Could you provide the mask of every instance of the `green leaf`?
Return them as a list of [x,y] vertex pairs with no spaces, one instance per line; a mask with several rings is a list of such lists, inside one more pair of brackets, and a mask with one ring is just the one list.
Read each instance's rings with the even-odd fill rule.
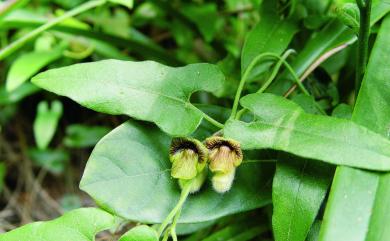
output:
[[[297,24],[289,20],[280,18],[277,13],[276,5],[277,1],[264,1],[262,5],[262,12],[260,21],[248,35],[245,41],[242,52],[241,61],[241,73],[243,74],[254,58],[261,53],[270,52],[280,55],[287,47],[297,31]],[[265,71],[270,65],[270,61],[257,66],[259,67],[252,72],[259,74]]]
[[123,235],[121,237],[118,241],[158,241],[159,239],[156,231],[148,226],[144,225],[140,225],[140,226],[135,227],[130,230]]
[[313,223],[331,182],[332,174],[332,168],[324,163],[314,162],[287,155],[281,155],[277,164],[272,188],[273,210],[272,222],[275,240],[278,241],[304,241]]
[[100,112],[111,114],[125,114],[138,119],[155,122],[162,130],[172,135],[189,135],[199,126],[204,114],[188,101],[193,92],[202,90],[211,92],[217,95],[223,86],[225,78],[217,66],[209,64],[194,64],[176,68],[166,66],[151,61],[137,62],[110,60],[106,60],[97,62],[78,64],[72,66],[46,71],[33,78],[33,83],[52,92],[69,97],[84,106]]
[[[168,158],[168,154],[171,138],[156,128],[150,125],[142,125],[133,121],[129,121],[115,129],[101,140],[94,149],[88,162],[79,187],[94,198],[96,202],[106,210],[130,220],[147,223],[161,223],[176,204],[180,195],[180,189],[176,180],[171,178],[170,173],[171,164]],[[190,196],[184,206],[179,223],[192,223],[212,220],[227,215],[257,208],[270,203],[270,190],[269,183],[272,173],[272,165],[264,163],[248,163],[244,162],[237,171],[234,185],[228,193],[220,194],[213,191],[209,180],[199,193]]]
[[113,3],[122,5],[130,9],[132,9],[134,4],[134,1],[132,0],[108,0],[108,1]]
[[47,241],[51,240],[60,241],[93,241],[95,240],[94,236],[99,232],[110,228],[114,226],[114,216],[102,210],[95,208],[82,208],[69,212],[58,218],[51,221],[43,222],[37,222],[29,224],[13,230],[7,233],[0,235],[0,241]]
[[6,84],[6,88],[9,93],[14,90],[28,80],[41,69],[50,63],[60,58],[62,55],[63,48],[56,48],[49,51],[42,51],[32,52],[22,55],[13,62],[7,76]]
[[63,109],[62,103],[59,101],[52,101],[50,109],[47,101],[41,101],[38,105],[37,110],[37,114],[33,125],[34,133],[35,140],[39,149],[46,149],[53,137],[56,131],[59,120],[62,115]]
[[100,139],[110,131],[110,127],[98,126],[90,126],[79,124],[75,124],[67,126],[66,133],[66,137],[64,138],[64,142],[65,146],[69,147],[78,148],[91,147],[95,145]]
[[[333,182],[328,203],[325,210],[324,219],[320,234],[320,240],[325,241],[330,240],[383,241],[388,240],[390,234],[387,228],[390,224],[390,206],[388,205],[390,201],[390,174],[382,174],[367,172],[350,168],[338,167]],[[352,120],[382,135],[389,139],[390,107],[390,91],[388,78],[390,73],[390,68],[388,64],[390,49],[390,17],[388,16],[383,22],[376,41],[374,45],[366,72],[353,113]]]
[[294,103],[281,97],[270,94],[252,94],[242,98],[241,105],[245,108],[249,109],[258,118],[255,122],[247,123],[240,121],[229,121],[226,125],[224,131],[226,137],[232,138],[240,142],[243,149],[254,149],[269,148],[288,152],[303,157],[324,161],[333,164],[351,166],[374,170],[380,170],[385,171],[390,170],[390,141],[375,133],[365,128],[350,121],[342,119],[309,114],[304,113],[302,109]]

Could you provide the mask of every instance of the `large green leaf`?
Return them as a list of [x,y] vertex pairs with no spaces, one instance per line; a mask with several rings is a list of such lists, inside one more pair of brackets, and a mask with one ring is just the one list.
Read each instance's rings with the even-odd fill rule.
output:
[[97,233],[106,229],[113,227],[115,223],[115,218],[110,214],[102,210],[94,208],[83,208],[69,212],[58,218],[51,221],[31,223],[4,234],[0,235],[0,241],[67,241],[71,240],[74,241],[94,241]]
[[49,64],[57,59],[59,59],[62,55],[63,47],[58,47],[51,50],[45,51],[41,51],[33,52],[22,55],[12,64],[7,76],[6,87],[7,91],[13,91],[25,82],[35,74],[42,68]]
[[334,164],[358,167],[366,169],[387,171],[385,170],[390,170],[390,141],[377,134],[367,129],[348,120],[324,116],[314,115],[305,113],[299,106],[292,102],[281,97],[270,94],[253,94],[243,97],[240,104],[245,108],[249,109],[258,119],[251,123],[247,123],[235,120],[227,123],[224,130],[226,136],[234,139],[240,142],[243,149],[254,149],[269,148],[289,152],[296,155],[304,157],[323,161]]
[[[339,167],[336,172],[333,182],[329,199],[326,209],[323,223],[320,234],[320,240],[331,240],[382,241],[389,240],[390,210],[390,174],[384,174],[372,173],[345,167]],[[383,22],[373,49],[353,114],[352,120],[388,138],[389,138],[390,108],[390,84],[389,80],[390,72],[390,68],[388,64],[390,55],[390,15]]]
[[46,71],[33,78],[33,83],[52,92],[69,97],[84,106],[94,110],[110,114],[125,114],[138,119],[154,122],[164,131],[172,135],[187,135],[193,132],[199,125],[203,117],[203,113],[188,101],[193,92],[202,90],[211,92],[218,95],[223,86],[225,78],[216,65],[206,64],[194,64],[176,68],[165,66],[152,61],[136,62],[112,60],[105,60],[97,62],[78,64],[67,67]]
[[[149,223],[161,223],[179,199],[180,191],[176,180],[170,177],[170,162],[167,157],[171,138],[156,128],[150,125],[143,125],[133,121],[129,121],[115,129],[102,139],[95,148],[88,162],[79,187],[92,196],[99,205],[112,212],[127,219]],[[186,202],[179,223],[185,223],[201,222],[215,219],[219,217],[260,207],[270,203],[270,181],[272,172],[269,165],[252,162],[248,163],[244,162],[237,170],[237,175],[233,187],[228,193],[220,194],[213,191],[209,182],[202,189],[199,193],[190,196]]]
[[[296,23],[290,20],[283,19],[278,15],[276,7],[277,1],[264,1],[262,4],[262,11],[261,18],[259,22],[248,35],[245,41],[242,52],[241,63],[241,73],[244,73],[251,62],[257,55],[267,52],[271,52],[277,54],[281,54],[287,47],[298,29]],[[258,74],[266,70],[270,63],[269,61],[258,66],[254,72]]]

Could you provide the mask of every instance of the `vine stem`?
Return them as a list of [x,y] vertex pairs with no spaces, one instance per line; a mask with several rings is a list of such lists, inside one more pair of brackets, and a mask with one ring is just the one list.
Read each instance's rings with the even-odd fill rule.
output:
[[211,117],[205,113],[203,113],[203,118],[208,121],[215,126],[221,129],[225,128],[224,127],[224,125]]
[[24,44],[38,36],[41,33],[69,18],[77,15],[91,9],[102,5],[106,3],[106,0],[94,0],[85,3],[73,9],[58,17],[35,29],[17,40],[6,47],[0,51],[0,60],[2,60],[23,46]]
[[[270,56],[279,59],[279,60],[274,69],[271,75],[261,88],[256,92],[259,93],[263,93],[273,81],[282,64],[283,64],[293,77],[293,79],[295,83],[305,95],[310,95],[310,94],[303,85],[299,79],[299,78],[294,70],[291,66],[286,60],[289,55],[295,51],[290,49],[285,52],[281,57],[275,54],[271,53],[265,53],[264,55]],[[247,110],[245,108],[240,110],[237,114],[232,115],[231,118],[240,119],[241,117]],[[253,60],[250,65],[247,70],[252,66]],[[253,66],[257,63],[256,61]],[[258,55],[260,56],[258,57],[264,57],[262,56]],[[237,100],[237,104],[238,106],[238,102]]]
[[180,219],[181,210],[179,210],[175,216],[172,223],[171,228],[171,236],[173,241],[178,241],[176,232],[176,228],[179,217]]
[[158,236],[161,237],[161,236],[168,225],[171,221],[177,214],[177,213],[181,211],[182,207],[186,200],[190,192],[192,184],[192,181],[188,182],[187,182],[181,192],[181,194],[178,202],[174,208],[171,211],[162,223],[158,231]]
[[358,53],[356,70],[355,83],[355,101],[360,89],[361,82],[364,76],[368,57],[368,44],[370,33],[370,24],[371,8],[372,0],[356,0],[360,13],[360,24],[358,40]]
[[251,62],[245,71],[240,81],[238,88],[236,92],[235,98],[233,103],[232,110],[231,114],[229,118],[230,119],[234,118],[236,115],[239,100],[244,86],[247,79],[249,75],[252,70],[256,65],[261,60],[266,57],[272,56],[272,57],[277,54],[270,53],[266,52],[268,53],[263,53],[256,56]]
[[261,87],[257,92],[258,93],[263,93],[269,86],[275,78],[280,69],[282,65],[286,60],[290,54],[295,53],[296,53],[295,50],[291,49],[290,49],[285,52],[276,64],[270,76],[267,80]]

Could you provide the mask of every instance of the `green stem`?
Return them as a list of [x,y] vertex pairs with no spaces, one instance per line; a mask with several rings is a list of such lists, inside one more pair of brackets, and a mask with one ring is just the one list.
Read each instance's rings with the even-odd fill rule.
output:
[[171,221],[182,208],[182,207],[186,200],[190,192],[191,188],[192,182],[187,182],[183,189],[182,189],[180,197],[178,202],[174,208],[171,211],[162,223],[158,231],[158,235],[160,238],[162,234],[168,225]]
[[179,217],[180,219],[181,210],[179,210],[175,216],[172,223],[171,228],[171,236],[173,240],[174,241],[178,241],[176,232],[176,228]]
[[357,4],[359,8],[360,14],[360,24],[358,40],[358,51],[356,71],[355,82],[355,101],[360,89],[361,82],[364,76],[368,57],[368,44],[370,32],[370,22],[371,8],[372,0],[356,0]]
[[33,39],[43,32],[69,18],[77,15],[91,9],[102,5],[106,3],[106,0],[94,0],[85,3],[76,8],[75,8],[56,18],[37,28],[25,35],[21,38],[12,43],[0,51],[0,60],[2,60],[20,48],[29,41]]
[[241,79],[237,90],[236,93],[232,108],[232,110],[231,114],[229,118],[230,119],[234,118],[236,115],[239,100],[241,96],[242,91],[246,81],[249,76],[249,75],[258,62],[260,62],[263,58],[268,57],[274,57],[279,55],[275,55],[277,54],[266,52],[268,53],[263,53],[256,56],[251,62],[245,71]]
[[276,64],[271,74],[267,80],[261,87],[257,92],[258,93],[263,93],[269,86],[272,83],[280,69],[282,65],[286,60],[290,54],[295,53],[295,50],[291,49],[290,49],[285,52]]
[[164,234],[162,241],[168,241],[170,234],[170,228],[168,228]]
[[[261,93],[265,91],[267,87],[271,84],[275,76],[280,68],[280,65],[283,64],[293,77],[293,79],[296,84],[305,95],[310,95],[310,94],[303,85],[300,81],[299,78],[291,66],[286,60],[289,55],[295,51],[293,50],[287,50],[281,57],[273,53],[265,53],[257,56],[251,63],[245,72],[238,89],[237,92],[234,104],[233,104],[232,114],[230,118],[240,119],[241,117],[246,111],[245,109],[240,110],[236,115],[233,111],[237,112],[238,103],[241,93],[243,87],[246,80],[247,76],[252,69],[259,60],[264,57],[273,57],[279,59],[279,60],[273,71],[271,75],[261,88],[256,93]],[[236,109],[233,108],[236,107]]]
[[224,127],[224,125],[211,117],[205,113],[203,113],[203,118],[208,121],[215,126],[221,129],[225,128]]

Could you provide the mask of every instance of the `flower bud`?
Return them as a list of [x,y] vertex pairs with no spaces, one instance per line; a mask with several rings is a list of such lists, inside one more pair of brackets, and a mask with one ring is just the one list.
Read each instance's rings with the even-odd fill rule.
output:
[[227,139],[222,137],[214,136],[206,139],[206,146],[209,151],[208,156],[210,163],[209,168],[214,174],[212,181],[214,189],[218,192],[222,193],[228,191],[231,187],[234,179],[235,173],[235,169],[242,163],[243,155],[239,143],[231,139]]
[[176,138],[172,140],[170,151],[170,160],[172,163],[171,176],[179,179],[190,180],[194,178],[205,168],[207,157],[207,150],[202,143],[197,140],[188,138]]

